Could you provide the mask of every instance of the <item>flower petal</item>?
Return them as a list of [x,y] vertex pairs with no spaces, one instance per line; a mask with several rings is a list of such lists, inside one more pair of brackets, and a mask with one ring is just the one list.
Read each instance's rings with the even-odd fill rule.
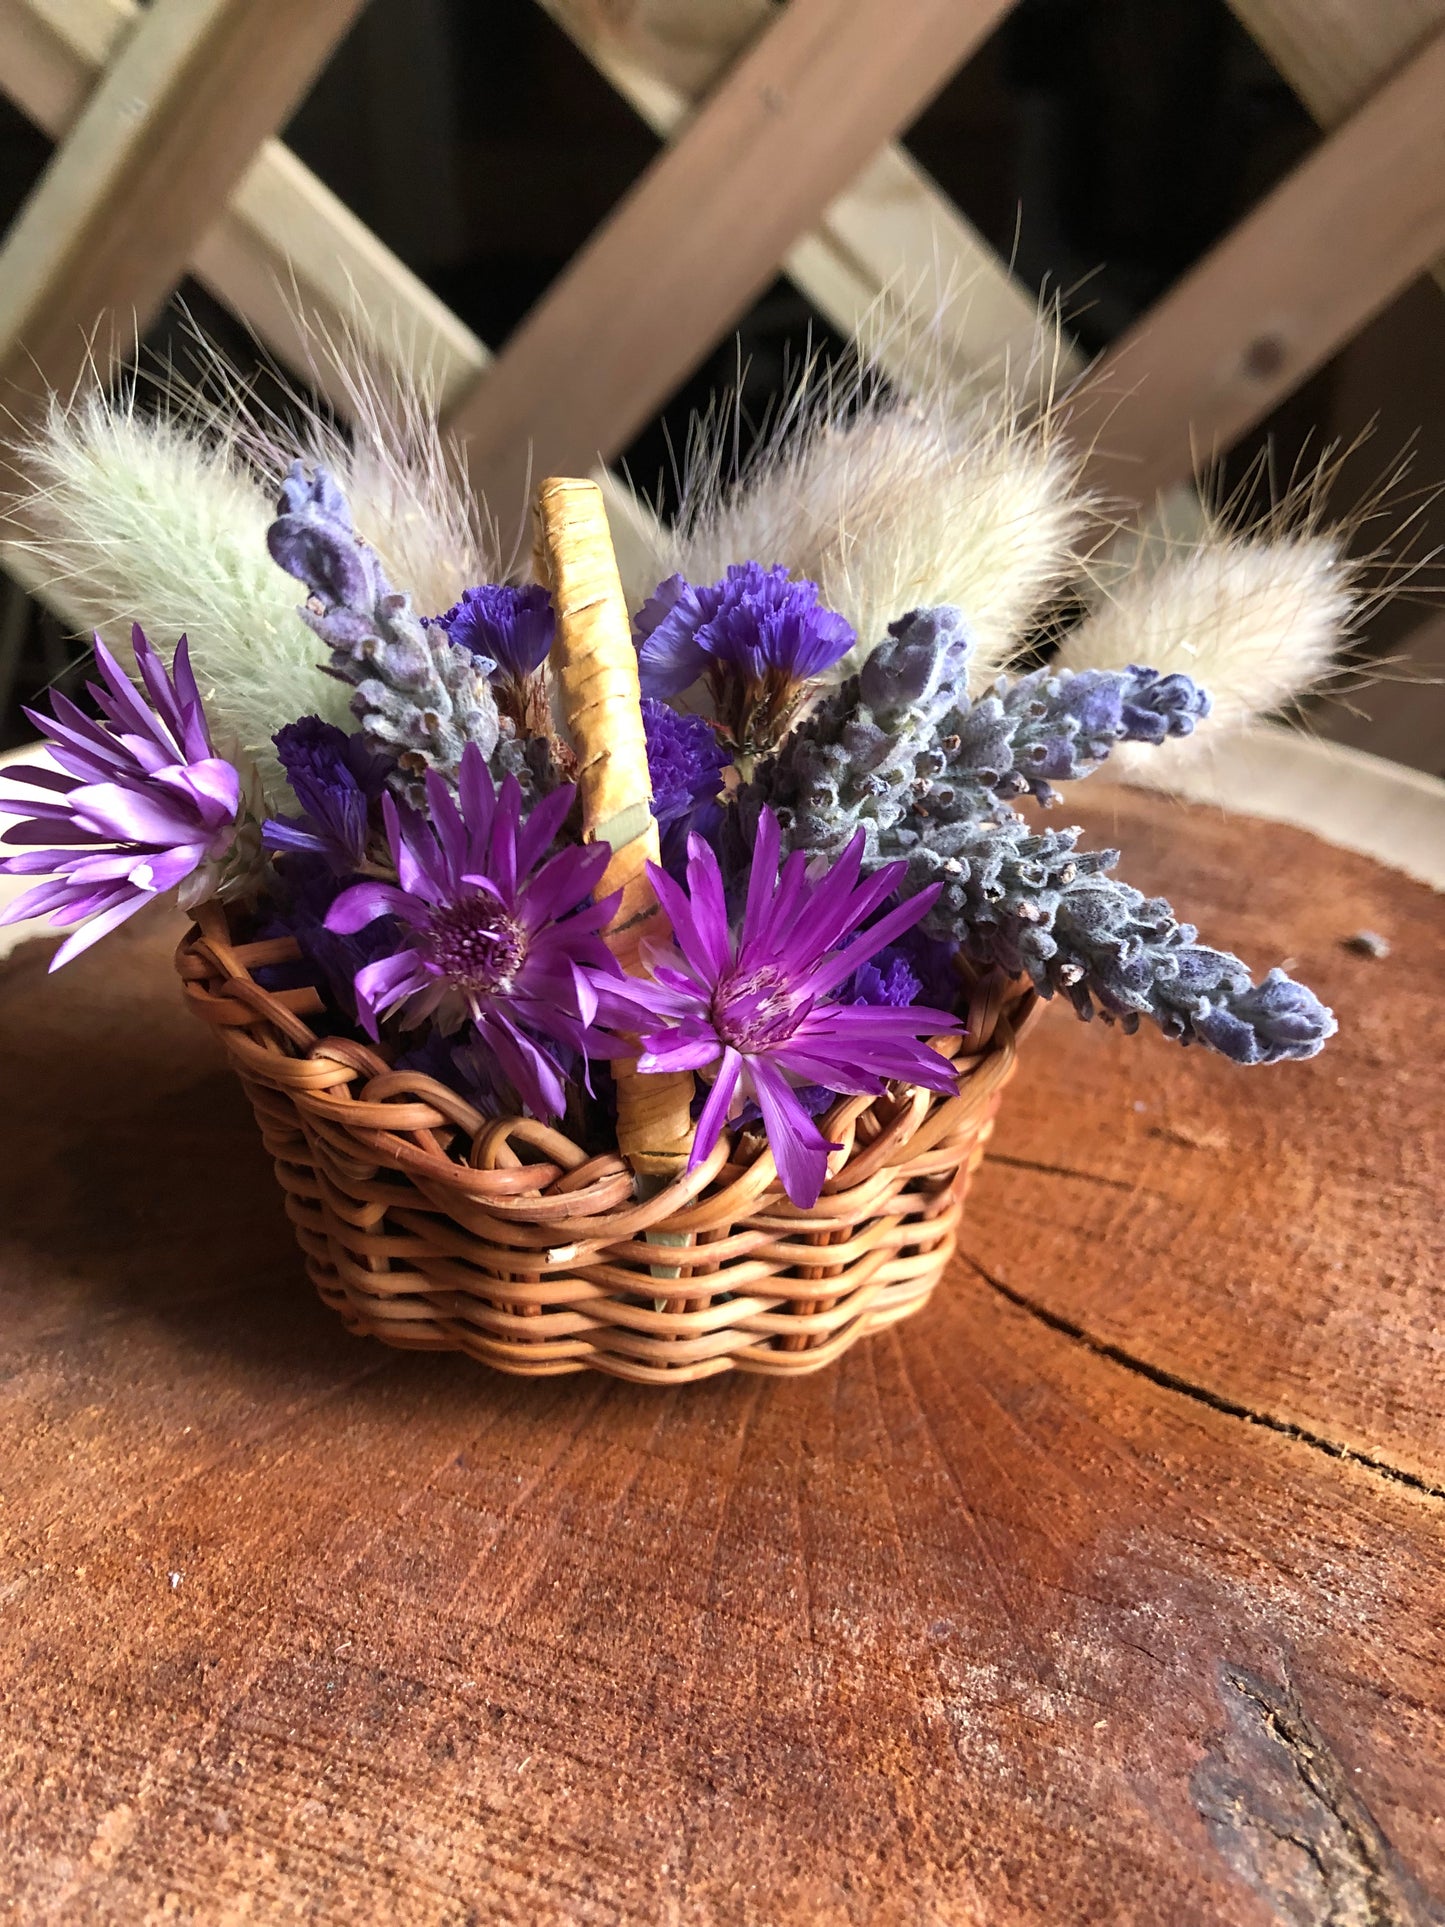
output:
[[732,961],[727,912],[720,867],[716,853],[699,837],[695,835],[688,838],[687,880],[694,926],[706,958],[709,975],[714,982],[726,971]]
[[702,1069],[722,1055],[724,1047],[711,1026],[698,1019],[693,1019],[674,1029],[643,1034],[639,1040],[643,1048],[638,1060],[638,1070],[648,1073]]
[[642,694],[662,700],[681,693],[700,677],[707,665],[707,655],[697,640],[697,633],[707,615],[695,589],[680,575],[674,575],[661,583],[639,612],[635,626],[640,639],[638,665]]
[[145,891],[123,893],[111,907],[93,917],[74,932],[60,945],[50,962],[49,971],[53,972],[87,949],[138,911],[151,899]]
[[809,1210],[816,1204],[824,1183],[829,1152],[841,1148],[823,1137],[780,1072],[768,1060],[752,1055],[747,1060],[748,1077],[761,1109],[769,1143],[786,1196],[796,1205]]
[[196,828],[196,814],[179,797],[173,801],[165,794],[115,782],[81,786],[67,799],[77,822],[95,834],[119,840],[160,845],[192,838]]
[[566,1107],[565,1088],[556,1067],[542,1047],[515,1027],[499,1012],[489,1012],[479,1022],[479,1032],[495,1051],[506,1076],[531,1114],[545,1121],[562,1115]]
[[860,965],[921,921],[936,900],[942,885],[933,885],[901,904],[881,918],[852,942],[816,966],[807,978],[807,990],[816,997],[839,985]]
[[324,919],[324,928],[345,935],[354,934],[384,916],[395,916],[414,926],[421,921],[415,899],[402,889],[377,881],[366,880],[342,891],[329,908]]
[[519,832],[517,850],[518,872],[528,876],[555,839],[567,817],[576,794],[575,785],[565,784],[552,791],[533,806]]
[[764,807],[759,816],[752,854],[741,942],[746,943],[749,938],[763,928],[766,908],[777,883],[778,861],[781,844],[781,832],[777,817],[770,808]]
[[714,1149],[725,1123],[739,1082],[742,1066],[741,1054],[729,1047],[724,1051],[719,1068],[696,1124],[688,1169],[694,1169],[704,1162]]

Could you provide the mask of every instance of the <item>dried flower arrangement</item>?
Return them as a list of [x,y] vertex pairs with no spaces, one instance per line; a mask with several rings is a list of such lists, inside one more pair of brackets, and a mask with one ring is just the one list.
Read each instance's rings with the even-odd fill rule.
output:
[[[1339,544],[1326,533],[1227,538],[1127,577],[1035,667],[1016,666],[1078,569],[1091,509],[1057,429],[1002,407],[845,386],[796,405],[757,461],[724,486],[718,439],[701,444],[678,519],[638,544],[622,588],[583,484],[556,484],[579,526],[542,544],[540,582],[505,581],[445,448],[415,405],[398,424],[371,401],[350,444],[319,427],[293,440],[245,415],[141,419],[125,401],[58,407],[28,450],[39,557],[107,634],[132,619],[133,676],[99,637],[88,708],[57,695],[42,727],[54,766],[11,771],[30,791],[0,869],[40,880],[5,913],[71,925],[58,965],[169,889],[199,917],[181,975],[228,1042],[267,1129],[318,1284],[356,1326],[406,1343],[457,1344],[515,1370],[607,1369],[650,1378],[814,1367],[860,1332],[917,1307],[936,1276],[1019,1029],[1038,999],[1062,993],[1081,1015],[1203,1044],[1246,1066],[1314,1055],[1336,1026],[1314,994],[1275,968],[1262,978],[1112,874],[1118,856],[1033,819],[1122,745],[1179,742],[1220,709],[1236,720],[1292,694],[1332,658],[1351,605]],[[593,632],[626,587],[624,659]],[[168,667],[149,638],[185,630]],[[622,787],[632,734],[647,761]]]

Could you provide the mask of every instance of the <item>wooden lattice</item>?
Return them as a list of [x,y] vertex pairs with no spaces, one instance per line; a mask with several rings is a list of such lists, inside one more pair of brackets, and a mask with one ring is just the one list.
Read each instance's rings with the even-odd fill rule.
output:
[[[7,399],[74,377],[99,317],[115,317],[121,343],[164,302],[185,269],[195,273],[284,361],[315,377],[300,331],[361,326],[381,357],[426,364],[485,493],[520,501],[523,472],[582,471],[614,455],[780,268],[845,332],[879,301],[892,309],[891,372],[905,387],[916,368],[938,273],[970,290],[945,323],[956,358],[972,370],[1030,366],[1044,341],[1033,298],[893,138],[1011,10],[1010,0],[754,0],[687,0],[686,60],[636,21],[670,13],[580,0],[538,0],[669,144],[522,324],[498,360],[269,131],[280,124],[359,10],[361,0],[152,0],[0,0],[0,88],[62,145],[0,250],[0,381]],[[1233,10],[1331,135],[1091,370],[1065,342],[1061,375],[1082,375],[1081,428],[1108,417],[1091,477],[1139,503],[1188,480],[1200,455],[1232,444],[1421,273],[1445,273],[1445,0],[1229,0]],[[677,283],[659,291],[660,263]]]

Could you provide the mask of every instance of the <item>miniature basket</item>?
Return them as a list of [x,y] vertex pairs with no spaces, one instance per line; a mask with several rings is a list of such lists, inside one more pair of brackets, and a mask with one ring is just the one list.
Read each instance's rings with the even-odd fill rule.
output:
[[[459,1350],[508,1373],[543,1376],[592,1369],[647,1383],[678,1383],[734,1369],[779,1375],[820,1369],[858,1338],[921,1309],[953,1252],[968,1179],[980,1160],[1021,1034],[1037,1013],[1034,993],[1015,983],[976,1003],[966,1037],[934,1040],[959,1066],[956,1096],[896,1086],[886,1098],[840,1098],[821,1124],[839,1145],[817,1206],[804,1211],[782,1193],[771,1152],[757,1135],[725,1132],[710,1156],[690,1173],[692,1076],[642,1076],[619,1064],[617,1147],[597,1156],[533,1119],[486,1120],[456,1093],[421,1073],[393,1070],[373,1048],[317,1034],[305,1021],[324,1007],[315,990],[266,991],[251,970],[298,959],[292,939],[234,943],[224,908],[210,903],[177,951],[177,966],[190,1007],[216,1030],[253,1106],[314,1284],[351,1330],[406,1348]],[[624,893],[607,941],[625,969],[635,967],[640,940],[667,932],[643,863],[657,856],[634,649],[599,490],[590,482],[548,481],[539,495],[539,561],[558,610],[552,665],[578,758],[585,835],[610,841],[614,854],[599,889]]]

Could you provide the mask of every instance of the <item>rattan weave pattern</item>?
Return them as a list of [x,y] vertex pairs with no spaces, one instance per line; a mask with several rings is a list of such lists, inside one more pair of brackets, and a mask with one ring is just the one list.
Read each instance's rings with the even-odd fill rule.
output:
[[234,944],[223,909],[209,904],[176,955],[190,1007],[216,1030],[256,1112],[313,1283],[350,1329],[401,1347],[459,1350],[506,1372],[542,1376],[590,1369],[664,1385],[735,1370],[782,1375],[822,1368],[854,1341],[921,1308],[953,1251],[968,1179],[981,1158],[1021,1035],[1038,1010],[1034,994],[1015,985],[982,1035],[959,1050],[959,1094],[945,1098],[911,1088],[887,1099],[841,1099],[822,1123],[841,1146],[819,1202],[810,1212],[791,1205],[779,1186],[771,1153],[758,1140],[727,1133],[703,1165],[649,1195],[617,1152],[593,1156],[558,1131],[524,1118],[487,1122],[454,1092],[424,1075],[394,1071],[367,1045],[317,1036],[305,1020],[322,1006],[313,990],[266,991],[250,971],[297,957],[290,939]]

